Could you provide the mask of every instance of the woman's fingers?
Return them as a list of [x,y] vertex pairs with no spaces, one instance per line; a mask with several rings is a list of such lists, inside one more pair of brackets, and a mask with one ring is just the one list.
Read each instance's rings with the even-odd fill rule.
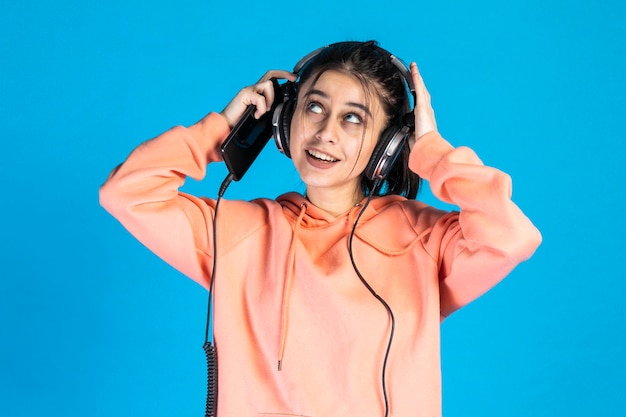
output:
[[412,62],[410,66],[411,74],[415,88],[416,100],[414,112],[415,116],[415,136],[417,139],[427,133],[436,130],[436,122],[434,112],[431,103],[431,96],[427,89],[415,62]]
[[260,80],[257,82],[261,82],[269,80],[272,78],[282,79],[286,79],[290,81],[294,81],[297,79],[298,75],[286,70],[270,70],[262,76]]
[[274,86],[271,78],[282,79],[287,79],[294,82],[297,78],[297,75],[285,70],[273,70],[266,72],[256,84],[243,88],[231,101],[221,113],[225,117],[228,122],[231,129],[243,114],[248,106],[253,105],[257,107],[253,117],[258,119],[271,108],[275,98]]
[[251,87],[256,94],[255,96],[257,109],[255,113],[254,117],[258,119],[264,114],[271,108],[275,98],[275,94],[274,85],[270,78],[268,80],[260,82]]

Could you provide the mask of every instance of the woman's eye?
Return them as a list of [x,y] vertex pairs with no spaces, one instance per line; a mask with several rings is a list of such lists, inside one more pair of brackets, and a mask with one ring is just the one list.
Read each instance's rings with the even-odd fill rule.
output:
[[345,116],[345,120],[350,123],[358,124],[362,123],[362,119],[359,115],[352,113],[350,113]]
[[320,105],[319,104],[315,102],[308,103],[307,110],[317,114],[321,114],[322,113],[322,109]]

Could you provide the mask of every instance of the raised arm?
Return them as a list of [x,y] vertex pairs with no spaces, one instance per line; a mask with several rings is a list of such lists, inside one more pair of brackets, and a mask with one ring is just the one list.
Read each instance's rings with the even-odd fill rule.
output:
[[219,114],[213,112],[191,127],[176,127],[142,144],[133,151],[126,160],[114,170],[100,190],[100,204],[116,218],[140,241],[157,255],[189,277],[208,288],[212,261],[212,226],[215,201],[196,197],[179,191],[187,176],[200,180],[204,178],[207,164],[222,160],[220,147],[231,129],[249,105],[257,106],[255,116],[259,117],[269,109],[274,99],[274,91],[270,77],[295,80],[296,75],[284,70],[273,70],[266,73],[256,84],[243,88]]
[[124,162],[115,169],[100,189],[100,204],[112,215],[134,236],[157,255],[188,276],[206,286],[210,270],[203,259],[207,259],[203,254],[212,255],[210,238],[213,213],[213,202],[179,192],[187,176],[199,180],[204,178],[207,164],[222,159],[218,148],[229,132],[229,127],[225,118],[213,112],[191,127],[176,127],[151,140],[144,142],[133,151]]
[[429,182],[434,195],[443,201],[458,206],[461,211],[443,217],[434,228],[427,245],[429,251],[439,264],[440,276],[441,312],[443,318],[483,294],[508,274],[516,265],[530,257],[541,242],[541,235],[532,223],[511,200],[512,187],[510,177],[497,169],[485,166],[473,151],[466,147],[455,148],[442,138],[437,131],[429,95],[414,63],[411,68],[417,94],[416,117],[416,130],[418,138],[413,145],[410,160],[411,169]]

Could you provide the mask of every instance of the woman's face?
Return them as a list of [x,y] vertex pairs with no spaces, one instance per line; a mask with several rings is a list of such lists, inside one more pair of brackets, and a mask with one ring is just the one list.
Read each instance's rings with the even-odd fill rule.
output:
[[315,82],[313,77],[303,84],[299,90],[297,103],[290,129],[290,151],[294,164],[309,192],[312,188],[355,193],[360,194],[360,177],[368,162],[385,123],[386,118],[375,92],[366,93],[361,82],[353,76],[342,72],[331,70],[324,72]]

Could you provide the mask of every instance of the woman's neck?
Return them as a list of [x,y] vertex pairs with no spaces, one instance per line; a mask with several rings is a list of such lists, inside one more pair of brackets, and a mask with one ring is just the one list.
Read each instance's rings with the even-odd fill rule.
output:
[[347,191],[345,190],[323,189],[307,188],[306,197],[312,204],[335,217],[337,217],[349,211],[356,205],[361,202],[364,197],[361,190]]

